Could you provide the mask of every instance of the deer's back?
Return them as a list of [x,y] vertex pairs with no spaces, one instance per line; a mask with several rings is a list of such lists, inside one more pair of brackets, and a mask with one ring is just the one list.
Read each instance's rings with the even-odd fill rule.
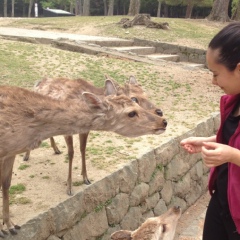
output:
[[69,99],[76,99],[81,98],[82,91],[83,92],[90,92],[95,94],[101,96],[104,94],[104,88],[98,88],[89,82],[85,81],[86,80],[80,79],[73,80],[66,78],[44,78],[39,82],[35,85],[34,90],[40,94],[49,96],[55,99],[61,99],[63,100],[68,98]]

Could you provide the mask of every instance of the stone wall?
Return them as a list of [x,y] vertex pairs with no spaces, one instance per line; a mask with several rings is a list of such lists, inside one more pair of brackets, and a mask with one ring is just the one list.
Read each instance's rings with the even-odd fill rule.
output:
[[5,239],[24,240],[57,240],[61,239],[68,240],[108,240],[111,234],[115,231],[121,229],[136,229],[146,218],[159,215],[166,211],[171,205],[179,205],[184,211],[196,201],[207,189],[208,169],[203,165],[200,154],[191,155],[187,154],[179,145],[180,140],[190,136],[209,136],[214,135],[219,124],[219,115],[217,112],[203,122],[197,124],[196,128],[178,137],[171,139],[162,145],[151,151],[101,180],[89,186],[83,191],[77,194],[24,224],[19,232],[17,236],[9,236]]
[[162,42],[151,41],[140,39],[134,38],[134,45],[143,46],[152,46],[156,48],[156,53],[177,55],[180,57],[179,61],[182,62],[188,62],[201,64],[205,64],[206,62],[206,50],[193,48],[185,46],[176,45]]

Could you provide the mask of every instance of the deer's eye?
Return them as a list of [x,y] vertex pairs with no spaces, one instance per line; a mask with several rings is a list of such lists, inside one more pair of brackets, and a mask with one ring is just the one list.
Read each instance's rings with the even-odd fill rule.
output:
[[166,224],[163,224],[162,227],[162,233],[166,232],[167,228]]
[[128,113],[128,116],[131,118],[135,117],[137,114],[135,111],[131,111],[133,112]]
[[139,102],[137,98],[133,97],[130,99],[134,102],[138,103]]

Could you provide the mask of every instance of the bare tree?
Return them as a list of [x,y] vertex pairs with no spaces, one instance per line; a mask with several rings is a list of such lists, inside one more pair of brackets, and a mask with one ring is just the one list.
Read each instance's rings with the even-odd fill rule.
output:
[[158,6],[157,13],[157,17],[161,17],[161,8],[162,0],[158,0]]
[[133,16],[137,14],[139,14],[140,10],[140,0],[130,0],[129,11],[128,10],[128,15]]
[[193,8],[194,4],[194,0],[187,0],[187,7],[186,11],[185,18],[191,18]]
[[82,15],[83,14],[83,10],[82,6],[83,8],[82,0],[76,0],[75,5],[75,15]]
[[4,17],[7,17],[7,0],[4,0],[4,7],[3,5],[4,9]]
[[114,6],[114,0],[109,0],[108,14],[108,16],[113,16]]
[[89,16],[90,14],[90,0],[83,0],[83,16]]
[[29,0],[29,4],[28,13],[28,17],[31,17],[31,14],[33,5],[34,1],[33,3],[34,0]]
[[228,9],[230,0],[215,0],[213,4],[212,10],[207,18],[208,20],[217,21],[225,22],[230,21],[230,19],[228,15]]
[[73,2],[70,2],[70,11],[73,15],[74,11],[74,6]]
[[103,0],[104,8],[104,16],[106,16],[108,11],[107,10],[107,0]]
[[14,11],[15,0],[12,0],[12,10],[11,17],[14,17],[15,14]]

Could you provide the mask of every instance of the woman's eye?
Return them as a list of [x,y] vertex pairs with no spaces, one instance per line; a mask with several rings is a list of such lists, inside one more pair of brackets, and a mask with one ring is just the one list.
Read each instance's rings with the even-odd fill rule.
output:
[[138,103],[138,99],[134,97],[133,97],[130,99],[134,102]]
[[138,114],[134,111],[131,112],[127,115],[131,118],[136,116]]

